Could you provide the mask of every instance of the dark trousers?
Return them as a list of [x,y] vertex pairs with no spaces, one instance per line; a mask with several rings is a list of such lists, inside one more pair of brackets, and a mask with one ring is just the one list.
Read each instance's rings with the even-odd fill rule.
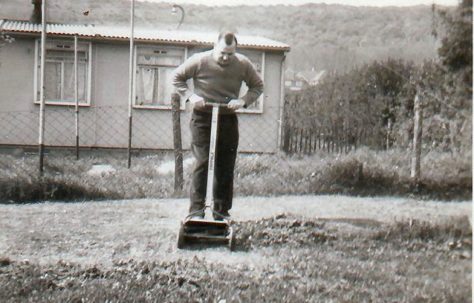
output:
[[[214,197],[214,211],[226,213],[232,206],[233,190],[233,178],[239,137],[238,126],[238,120],[236,114],[219,115],[216,149],[216,156],[213,197]],[[212,114],[194,110],[190,122],[190,126],[192,138],[191,143],[191,149],[196,161],[193,172],[190,193],[190,213],[204,208],[206,195],[208,166],[210,139],[211,122]]]

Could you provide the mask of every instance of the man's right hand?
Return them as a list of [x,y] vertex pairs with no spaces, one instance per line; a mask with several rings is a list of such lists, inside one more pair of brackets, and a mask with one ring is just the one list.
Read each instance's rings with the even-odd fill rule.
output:
[[203,98],[195,94],[194,94],[189,97],[189,100],[193,108],[197,109],[201,109],[204,108],[205,104],[205,102]]

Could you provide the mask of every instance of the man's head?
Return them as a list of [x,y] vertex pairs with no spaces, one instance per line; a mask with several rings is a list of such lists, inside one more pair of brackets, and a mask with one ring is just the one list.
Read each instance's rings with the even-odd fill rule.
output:
[[237,44],[237,40],[234,33],[230,32],[221,32],[219,36],[215,44],[214,43],[213,55],[214,59],[218,62],[219,65],[224,66],[228,65],[231,61],[236,51]]

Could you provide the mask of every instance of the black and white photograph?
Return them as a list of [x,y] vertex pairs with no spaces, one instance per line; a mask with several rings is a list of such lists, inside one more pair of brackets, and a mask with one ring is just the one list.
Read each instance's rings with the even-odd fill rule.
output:
[[415,303],[428,302],[460,303],[473,301],[472,220],[473,71],[472,67],[473,13],[471,0],[0,0],[0,302],[198,302],[209,303],[274,302],[380,302]]

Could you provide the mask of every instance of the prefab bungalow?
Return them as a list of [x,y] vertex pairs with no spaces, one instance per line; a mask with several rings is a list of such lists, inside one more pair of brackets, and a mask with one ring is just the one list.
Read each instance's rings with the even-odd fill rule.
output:
[[[128,143],[130,28],[125,27],[97,25],[47,24],[44,86],[45,100],[45,129],[44,144],[48,146],[75,147],[75,128],[76,80],[79,106],[79,134],[81,147],[96,148],[126,148]],[[134,28],[134,65],[132,149],[173,149],[171,98],[173,88],[170,81],[173,70],[192,54],[212,48],[218,33],[173,31],[154,28]],[[40,100],[41,25],[26,21],[0,20],[0,31],[14,39],[13,43],[4,43],[0,48],[0,145],[17,146],[35,146],[38,142],[38,128]],[[254,105],[239,112],[240,141],[239,150],[243,152],[273,153],[278,150],[281,133],[281,119],[284,94],[284,80],[283,69],[285,53],[289,51],[289,45],[262,37],[237,35],[239,46],[238,52],[246,54],[264,78],[264,93]],[[189,114],[183,101],[181,107],[181,129],[184,148],[188,148],[190,139],[188,123]],[[77,54],[77,81],[74,70],[75,54]],[[75,48],[75,36],[79,40]],[[243,84],[242,94],[246,89]]]

